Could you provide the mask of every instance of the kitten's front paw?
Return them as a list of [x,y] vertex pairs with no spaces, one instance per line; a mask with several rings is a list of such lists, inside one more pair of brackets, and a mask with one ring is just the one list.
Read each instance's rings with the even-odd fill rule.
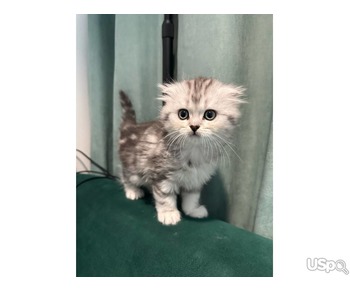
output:
[[172,211],[159,212],[157,213],[158,219],[158,221],[165,225],[176,225],[181,219],[181,215],[179,211],[178,210],[174,210]]
[[126,197],[131,200],[136,200],[141,198],[144,197],[144,193],[143,190],[134,188],[126,188],[125,191]]
[[202,205],[198,207],[189,211],[185,212],[188,216],[196,218],[204,218],[208,216],[208,212],[205,206]]

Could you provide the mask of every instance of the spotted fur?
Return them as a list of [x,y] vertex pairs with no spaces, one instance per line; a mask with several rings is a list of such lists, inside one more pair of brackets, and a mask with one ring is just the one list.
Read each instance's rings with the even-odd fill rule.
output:
[[[240,98],[243,93],[243,88],[221,83],[220,81],[210,78],[199,77],[195,79],[160,85],[161,93],[160,100],[164,101],[164,105],[160,111],[159,119],[145,123],[136,123],[135,113],[129,98],[124,92],[120,91],[120,96],[123,115],[120,129],[119,152],[122,168],[122,180],[127,198],[132,199],[142,198],[143,193],[140,187],[145,186],[150,188],[154,196],[158,219],[162,223],[166,225],[176,224],[181,220],[181,215],[176,206],[177,195],[182,195],[182,208],[185,214],[199,218],[206,217],[208,213],[205,207],[200,204],[200,192],[203,186],[214,173],[220,157],[225,153],[222,148],[226,146],[236,123],[240,115],[239,105],[243,102]],[[216,111],[216,118],[210,121],[204,118],[204,112],[209,109]],[[178,113],[181,108],[189,111],[189,117],[183,120],[179,118]]]

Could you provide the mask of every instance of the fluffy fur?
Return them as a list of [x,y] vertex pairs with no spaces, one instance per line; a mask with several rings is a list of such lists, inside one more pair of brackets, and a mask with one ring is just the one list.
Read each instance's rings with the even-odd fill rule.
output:
[[[151,122],[137,124],[134,111],[131,102],[124,92],[120,92],[123,115],[120,129],[119,152],[122,168],[122,180],[127,198],[133,200],[143,197],[142,185],[150,188],[154,197],[158,220],[165,225],[174,225],[180,221],[181,215],[177,207],[177,195],[182,195],[182,210],[187,215],[198,218],[202,218],[208,215],[207,209],[200,202],[200,192],[204,184],[208,181],[215,171],[220,157],[226,152],[225,146],[231,148],[228,141],[232,136],[232,132],[240,115],[239,105],[243,102],[240,98],[244,88],[222,83],[215,79],[199,77],[195,79],[163,85],[159,85],[162,95],[158,98],[166,104],[161,108],[159,119]],[[181,118],[179,111],[182,109],[187,110],[188,116],[184,118],[186,111]],[[213,111],[206,116],[208,110]]]

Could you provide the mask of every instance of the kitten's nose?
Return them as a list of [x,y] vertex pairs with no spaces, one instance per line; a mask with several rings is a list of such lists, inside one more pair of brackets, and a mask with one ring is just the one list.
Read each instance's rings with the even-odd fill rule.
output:
[[194,133],[197,131],[200,126],[197,125],[193,126],[195,125],[190,125],[190,127]]

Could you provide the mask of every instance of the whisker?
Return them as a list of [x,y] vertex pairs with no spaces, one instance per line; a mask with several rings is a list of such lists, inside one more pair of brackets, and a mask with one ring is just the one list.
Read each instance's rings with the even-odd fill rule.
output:
[[[227,143],[236,148],[237,148],[237,146],[231,142],[229,140],[225,139],[226,143]],[[222,136],[219,137],[224,138]]]
[[161,141],[165,139],[169,136],[173,135],[174,133],[178,133],[178,130],[175,130],[171,132],[164,136],[160,141]]
[[[174,137],[171,137],[169,141],[169,144],[167,146],[167,150],[172,150],[170,149],[171,147],[174,143],[174,142],[178,140],[182,135],[181,133],[176,133],[178,134]],[[176,143],[175,144],[176,146]]]
[[208,142],[210,146],[212,152],[211,153],[212,157],[210,158],[212,159],[216,158],[214,157],[216,153],[220,153],[218,155],[222,156],[221,155],[221,151],[220,146],[219,148],[215,140],[216,139],[210,139],[212,138],[208,137],[209,142]]
[[[229,166],[231,162],[231,158],[227,151],[226,150],[223,144],[218,140],[214,138],[213,137],[213,142],[215,143],[218,148],[219,150],[220,148],[221,161],[221,163],[223,159],[224,168],[225,167]],[[224,160],[224,156],[223,154],[224,152],[227,157],[227,160]],[[228,160],[228,165],[227,163]]]
[[204,155],[210,156],[210,163],[212,163],[212,150],[211,146],[212,146],[210,142],[208,141],[209,139],[209,137],[205,136],[203,136],[204,139],[203,140],[205,143],[205,148],[206,154]]
[[185,134],[181,134],[181,139],[179,143],[180,149],[180,153],[181,157],[183,157],[182,154],[182,148],[184,147],[184,143],[187,138],[187,135]]
[[212,134],[214,135],[223,141],[235,154],[242,163],[243,161],[239,155],[237,153],[231,146],[228,141],[227,141],[220,136],[214,133]]

